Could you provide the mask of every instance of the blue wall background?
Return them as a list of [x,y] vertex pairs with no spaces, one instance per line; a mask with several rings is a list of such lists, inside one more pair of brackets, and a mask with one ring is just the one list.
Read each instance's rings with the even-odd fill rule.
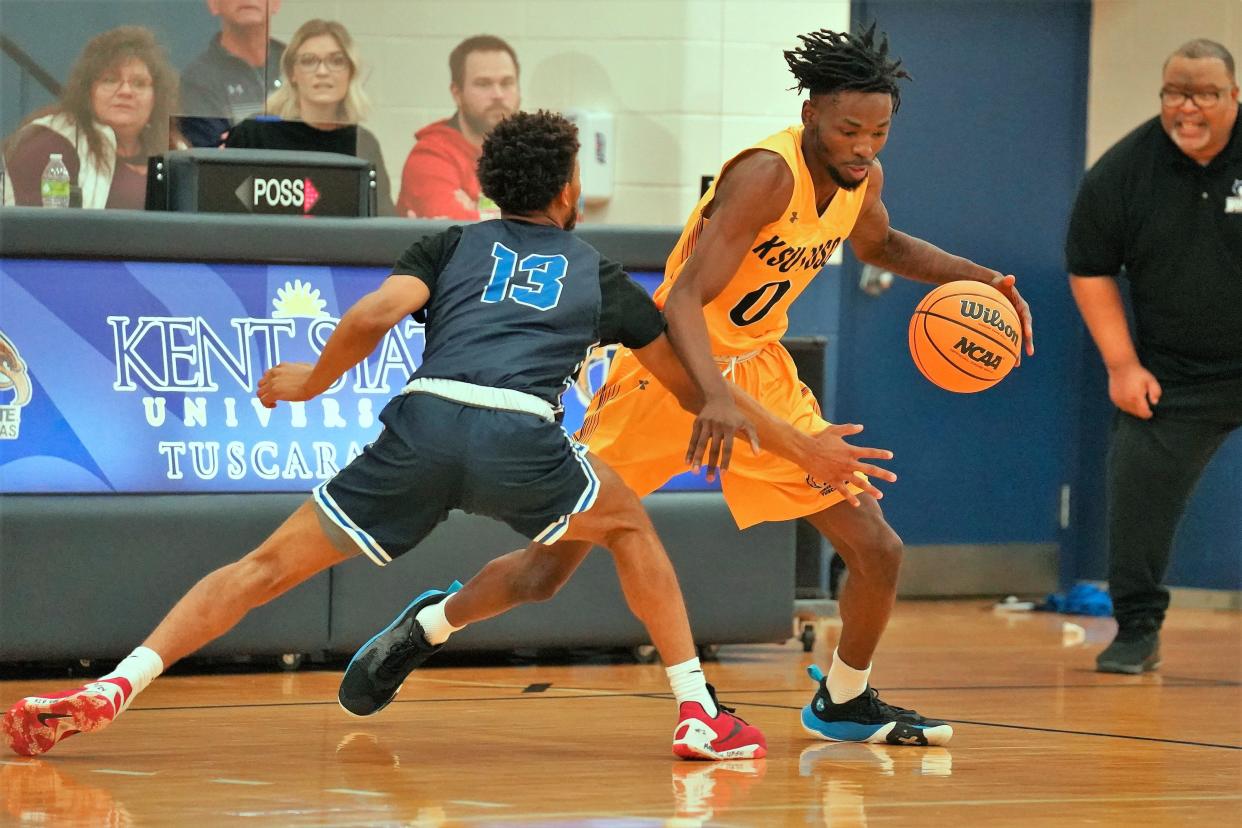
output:
[[[830,420],[863,422],[868,428],[857,441],[894,450],[899,483],[887,487],[883,505],[891,522],[909,544],[1060,543],[1062,580],[1104,579],[1107,571],[1103,470],[1111,412],[1104,372],[1068,290],[1062,250],[1068,212],[1084,169],[1091,7],[1086,0],[1021,2],[862,0],[853,4],[855,27],[877,20],[915,80],[903,86],[903,102],[883,157],[887,178],[884,199],[895,227],[998,270],[1014,273],[1035,314],[1037,353],[1004,382],[981,395],[956,395],[938,390],[919,375],[908,355],[907,326],[910,312],[930,287],[898,278],[889,292],[874,298],[857,289],[860,265],[848,255],[839,272],[817,281],[794,308],[791,334],[825,336],[830,343],[824,406]],[[1234,435],[1207,469],[1177,537],[1169,584],[1242,590],[1242,435]],[[1061,488],[1068,484],[1071,492],[1068,528],[1060,523]]]
[[827,401],[835,419],[866,424],[861,441],[893,450],[900,482],[887,488],[883,504],[892,524],[910,544],[1058,541],[1059,492],[1072,475],[1069,436],[1079,411],[1066,384],[1065,367],[1077,364],[1081,335],[1066,286],[1060,251],[1065,219],[1083,165],[1090,8],[1086,2],[1039,4],[873,0],[854,4],[855,26],[877,19],[915,80],[903,86],[903,101],[883,157],[886,173],[885,201],[894,226],[952,252],[1019,277],[1020,288],[1038,312],[1037,354],[998,386],[980,395],[955,395],[936,388],[919,375],[907,352],[909,314],[930,286],[901,279],[877,298],[858,290],[859,263],[848,257],[839,279],[820,280],[793,320],[797,333],[819,333],[838,343],[834,394]]

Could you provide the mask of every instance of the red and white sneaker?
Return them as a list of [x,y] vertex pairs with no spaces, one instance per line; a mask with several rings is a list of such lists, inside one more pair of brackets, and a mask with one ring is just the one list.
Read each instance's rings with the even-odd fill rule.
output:
[[10,748],[19,755],[32,756],[47,752],[59,741],[81,732],[92,732],[102,729],[118,715],[132,691],[129,681],[122,678],[111,678],[94,682],[70,691],[44,696],[26,697],[15,703],[0,720],[0,731]]
[[710,717],[698,702],[683,702],[679,709],[679,721],[675,729],[672,749],[675,756],[689,760],[709,760],[756,759],[766,756],[766,741],[761,731],[734,714],[734,710],[720,704],[713,687],[708,683],[707,688],[718,710],[718,715],[714,718]]

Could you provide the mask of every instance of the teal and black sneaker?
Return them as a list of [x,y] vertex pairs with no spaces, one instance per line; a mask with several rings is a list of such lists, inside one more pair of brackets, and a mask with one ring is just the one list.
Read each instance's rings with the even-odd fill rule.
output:
[[803,708],[801,714],[802,725],[807,732],[825,740],[841,742],[884,743],[894,745],[945,746],[954,734],[951,725],[944,721],[925,718],[914,711],[892,706],[879,699],[877,690],[869,687],[860,695],[844,703],[836,704],[830,699],[824,675],[816,665],[810,665],[807,672],[819,686],[811,703]]
[[368,716],[380,711],[394,699],[407,676],[441,648],[428,643],[415,616],[424,608],[444,600],[463,586],[455,580],[446,590],[434,589],[422,593],[389,625],[363,645],[355,654],[345,670],[338,693],[338,701],[346,711],[358,716]]

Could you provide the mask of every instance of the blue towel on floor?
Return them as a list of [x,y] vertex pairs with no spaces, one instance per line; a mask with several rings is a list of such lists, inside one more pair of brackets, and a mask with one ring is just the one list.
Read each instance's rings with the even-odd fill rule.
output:
[[1112,603],[1109,594],[1095,585],[1083,583],[1075,586],[1066,594],[1054,593],[1049,595],[1043,603],[1034,607],[1038,611],[1056,612],[1066,614],[1106,617],[1112,615]]

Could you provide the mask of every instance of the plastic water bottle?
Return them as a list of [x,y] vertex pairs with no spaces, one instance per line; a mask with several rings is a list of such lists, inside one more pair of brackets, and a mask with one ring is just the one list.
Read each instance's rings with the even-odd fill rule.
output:
[[70,203],[70,176],[61,154],[57,153],[52,153],[41,177],[41,194],[43,207],[68,207]]

